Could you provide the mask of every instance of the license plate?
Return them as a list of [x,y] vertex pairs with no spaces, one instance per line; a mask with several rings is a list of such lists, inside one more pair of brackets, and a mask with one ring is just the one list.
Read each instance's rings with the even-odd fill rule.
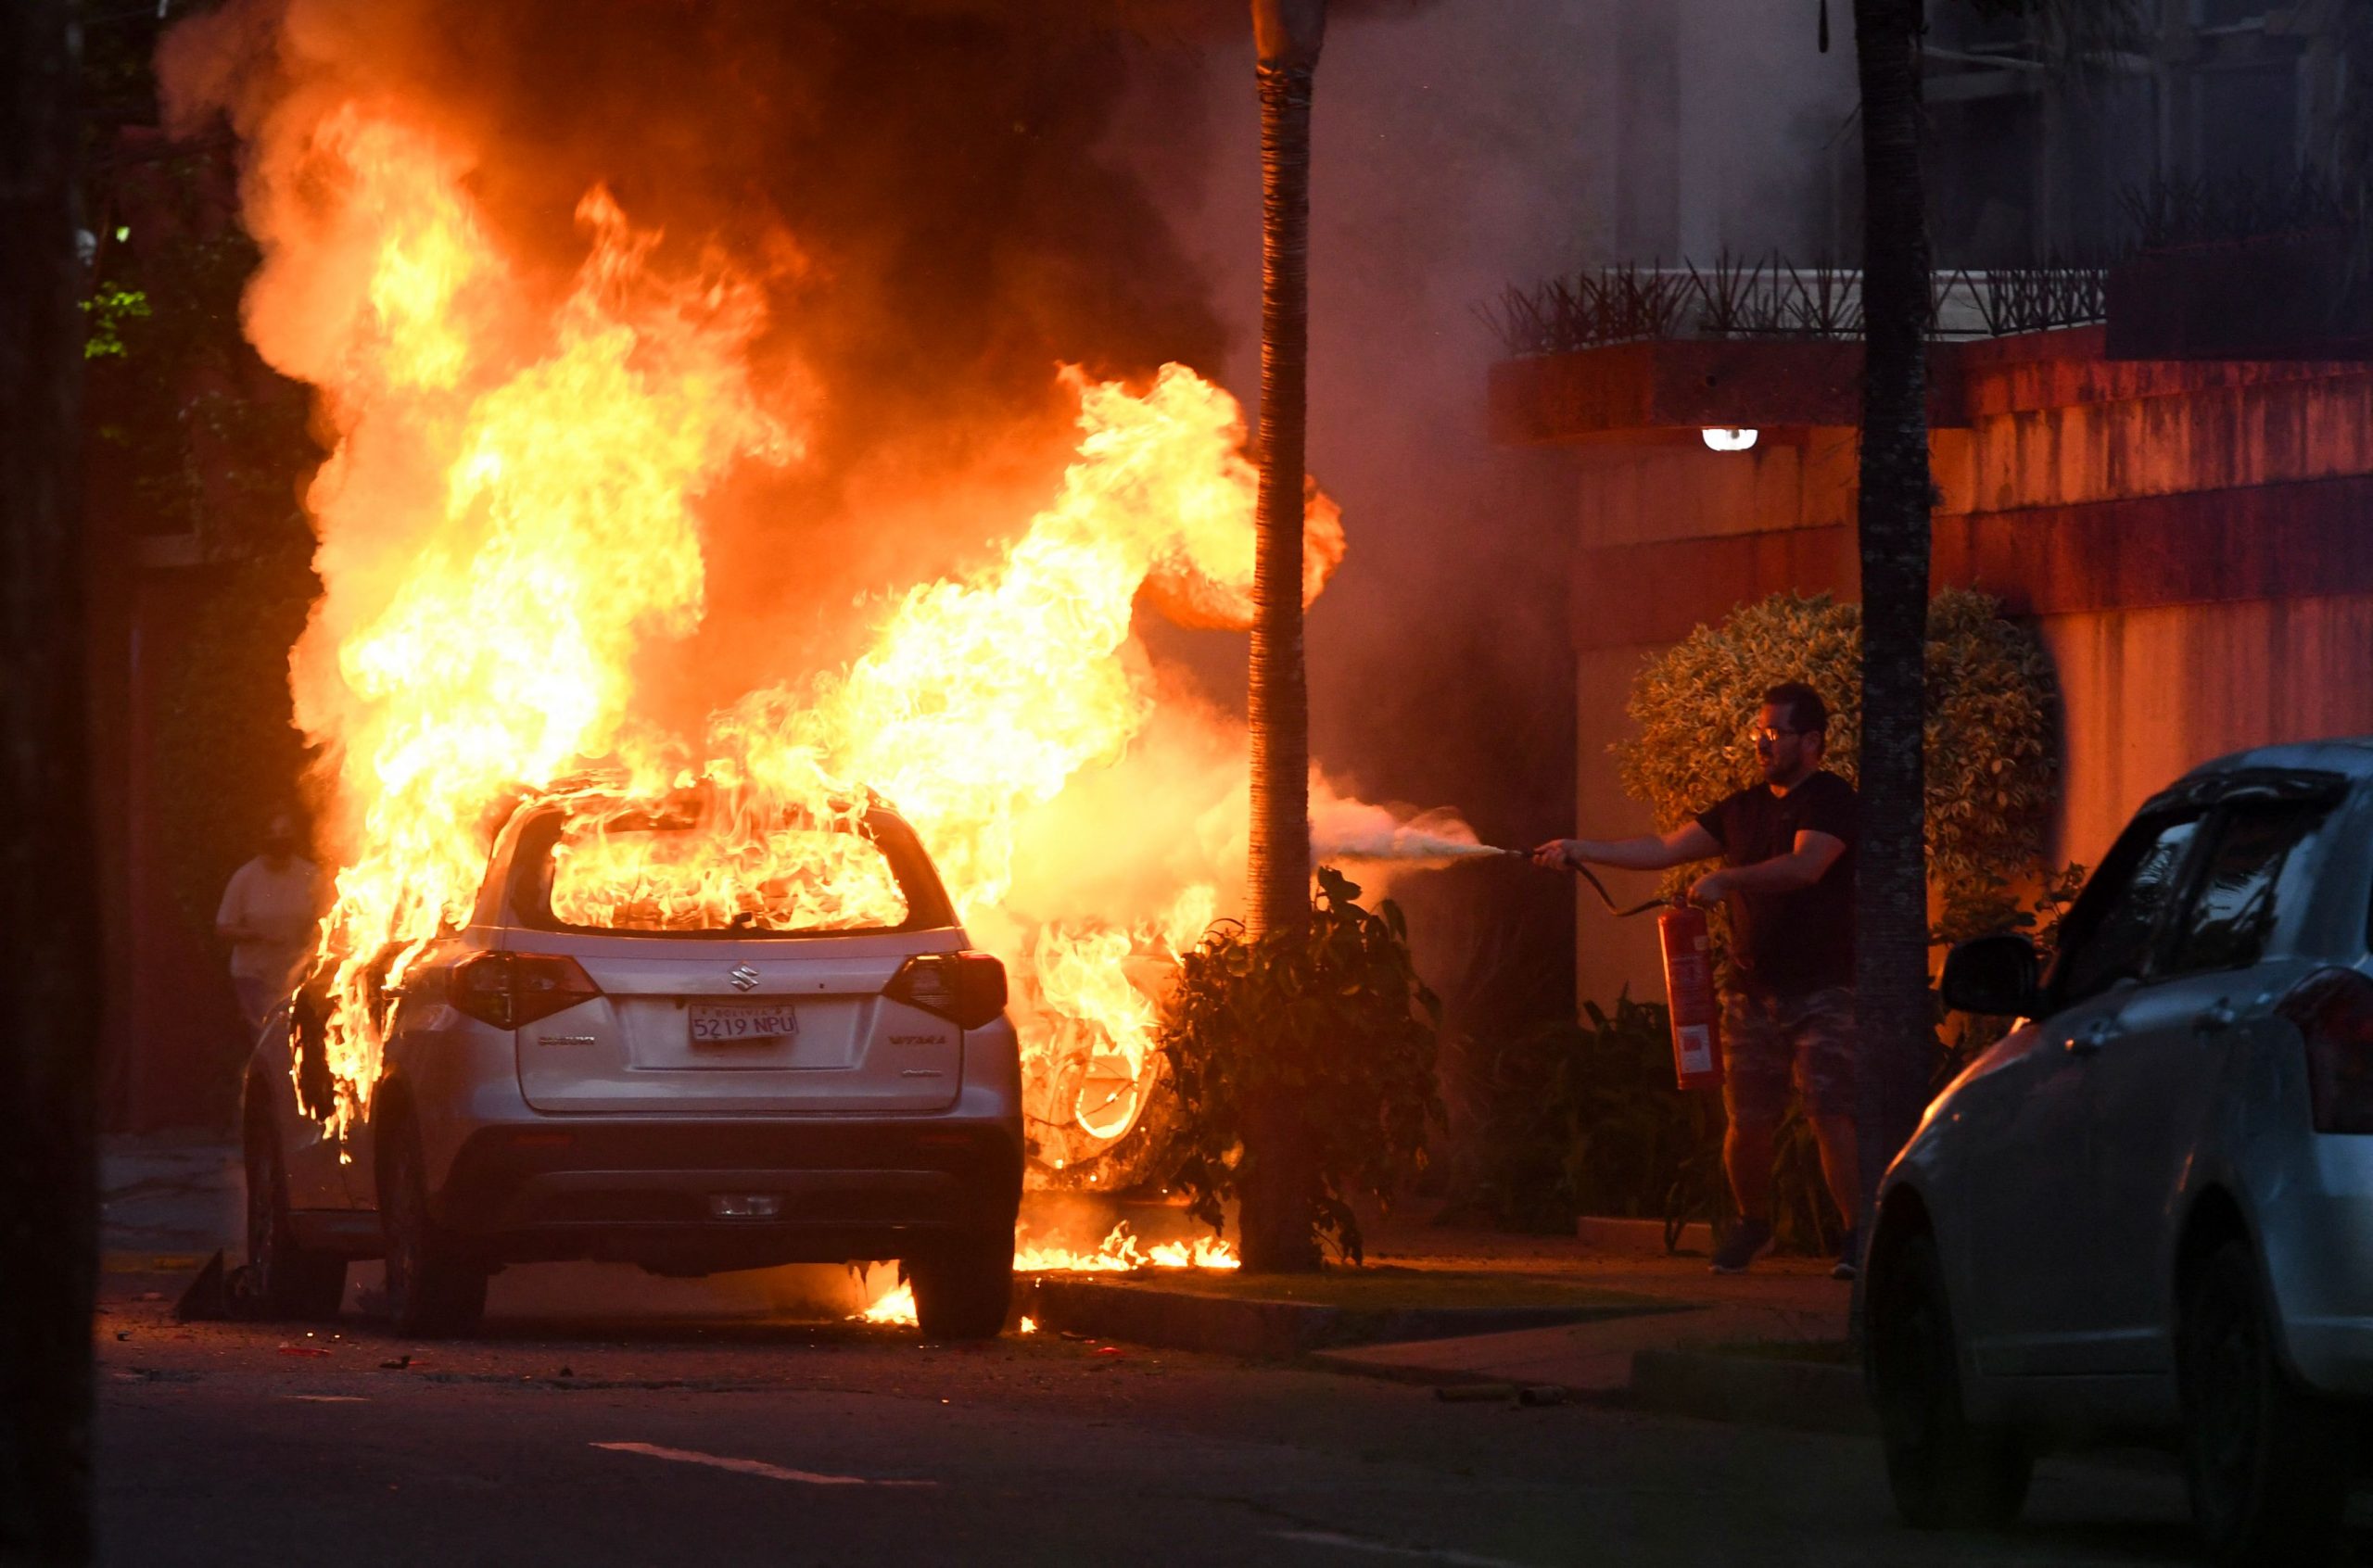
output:
[[742,1004],[691,1004],[689,1009],[690,1043],[694,1045],[714,1045],[761,1043],[793,1037],[797,1031],[794,1011],[788,1003],[768,1002]]

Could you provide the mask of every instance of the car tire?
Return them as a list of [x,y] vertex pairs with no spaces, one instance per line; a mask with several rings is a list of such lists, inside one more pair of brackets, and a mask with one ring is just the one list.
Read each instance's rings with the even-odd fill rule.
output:
[[382,1228],[386,1247],[386,1296],[391,1325],[399,1334],[429,1338],[468,1334],[481,1323],[486,1301],[488,1271],[464,1245],[437,1221],[430,1208],[425,1164],[416,1132],[408,1120],[400,1120],[377,1149]]
[[1866,1373],[1880,1419],[1887,1475],[1898,1512],[1915,1529],[1999,1528],[2014,1522],[2025,1499],[2033,1469],[2033,1451],[2018,1435],[1973,1427],[1964,1415],[1958,1353],[1944,1273],[1933,1237],[1923,1233],[1873,1250],[1867,1298]]
[[913,1290],[919,1326],[925,1339],[946,1341],[990,1339],[1003,1333],[1011,1305],[1014,1249],[1010,1229],[942,1243],[902,1263]]
[[286,1173],[278,1137],[267,1113],[249,1118],[244,1143],[247,1296],[255,1310],[267,1319],[325,1322],[337,1317],[345,1289],[347,1260],[342,1257],[304,1248],[297,1240],[290,1225]]
[[2213,1562],[2229,1564],[2329,1560],[2337,1549],[2354,1467],[2354,1423],[2345,1409],[2300,1386],[2279,1363],[2273,1322],[2252,1249],[2235,1239],[2220,1246],[2188,1274],[2182,1290],[2176,1338],[2177,1380],[2183,1415],[2182,1454],[2194,1524]]

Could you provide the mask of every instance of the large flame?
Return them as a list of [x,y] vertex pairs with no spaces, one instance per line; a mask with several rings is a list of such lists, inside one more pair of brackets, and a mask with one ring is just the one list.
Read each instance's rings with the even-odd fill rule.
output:
[[[895,924],[904,903],[871,847],[845,831],[876,791],[915,824],[970,929],[1013,967],[1036,1137],[1057,1168],[1125,1134],[1146,1098],[1160,986],[1240,877],[1240,736],[1168,694],[1130,631],[1139,597],[1190,623],[1240,625],[1250,617],[1255,482],[1240,411],[1227,394],[1175,364],[1137,388],[1060,372],[1079,409],[1077,450],[1049,501],[981,568],[898,596],[844,669],[757,689],[688,735],[661,728],[635,708],[638,651],[695,630],[704,605],[702,500],[736,465],[799,461],[805,381],[752,368],[768,322],[767,284],[717,260],[661,264],[661,240],[597,188],[577,208],[584,260],[562,289],[507,257],[469,196],[467,160],[397,118],[345,104],[311,122],[253,209],[268,259],[249,301],[259,342],[279,365],[317,384],[337,446],[310,492],[325,592],[291,662],[299,724],[327,749],[345,853],[322,949],[332,1001],[327,1053],[341,1131],[365,1111],[380,1068],[372,995],[429,942],[464,923],[486,862],[489,821],[527,792],[560,799],[566,813],[552,895],[563,918],[628,928]],[[1159,787],[1123,790],[1140,828],[1072,869],[1024,845],[1098,809],[1095,782],[1135,767]],[[1344,550],[1339,515],[1313,489],[1306,513],[1304,597],[1314,597]]]

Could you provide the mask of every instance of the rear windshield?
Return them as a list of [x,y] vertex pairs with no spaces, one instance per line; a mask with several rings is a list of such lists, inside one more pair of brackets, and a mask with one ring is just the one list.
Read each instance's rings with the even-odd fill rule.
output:
[[943,893],[909,829],[871,816],[860,824],[789,825],[728,833],[712,830],[692,815],[590,816],[555,814],[524,831],[514,861],[515,904],[527,924],[549,929],[730,938],[892,932],[952,925]]

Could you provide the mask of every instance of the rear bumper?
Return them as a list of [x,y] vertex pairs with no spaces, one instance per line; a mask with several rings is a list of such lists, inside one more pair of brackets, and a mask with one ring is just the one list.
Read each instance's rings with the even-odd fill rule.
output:
[[2279,1185],[2265,1182],[2260,1189],[2279,1193],[2278,1200],[2258,1205],[2253,1218],[2289,1362],[2303,1383],[2323,1393],[2352,1397],[2373,1397],[2373,1137],[2316,1133],[2306,1141],[2298,1162]]
[[[440,1223],[474,1240],[494,1262],[601,1257],[671,1271],[702,1272],[795,1262],[901,1258],[920,1241],[958,1231],[1011,1229],[1018,1209],[1022,1160],[1018,1130],[1004,1122],[944,1119],[796,1121],[591,1120],[575,1119],[481,1127],[463,1141],[432,1205]],[[719,1199],[759,1215],[720,1218]]]

